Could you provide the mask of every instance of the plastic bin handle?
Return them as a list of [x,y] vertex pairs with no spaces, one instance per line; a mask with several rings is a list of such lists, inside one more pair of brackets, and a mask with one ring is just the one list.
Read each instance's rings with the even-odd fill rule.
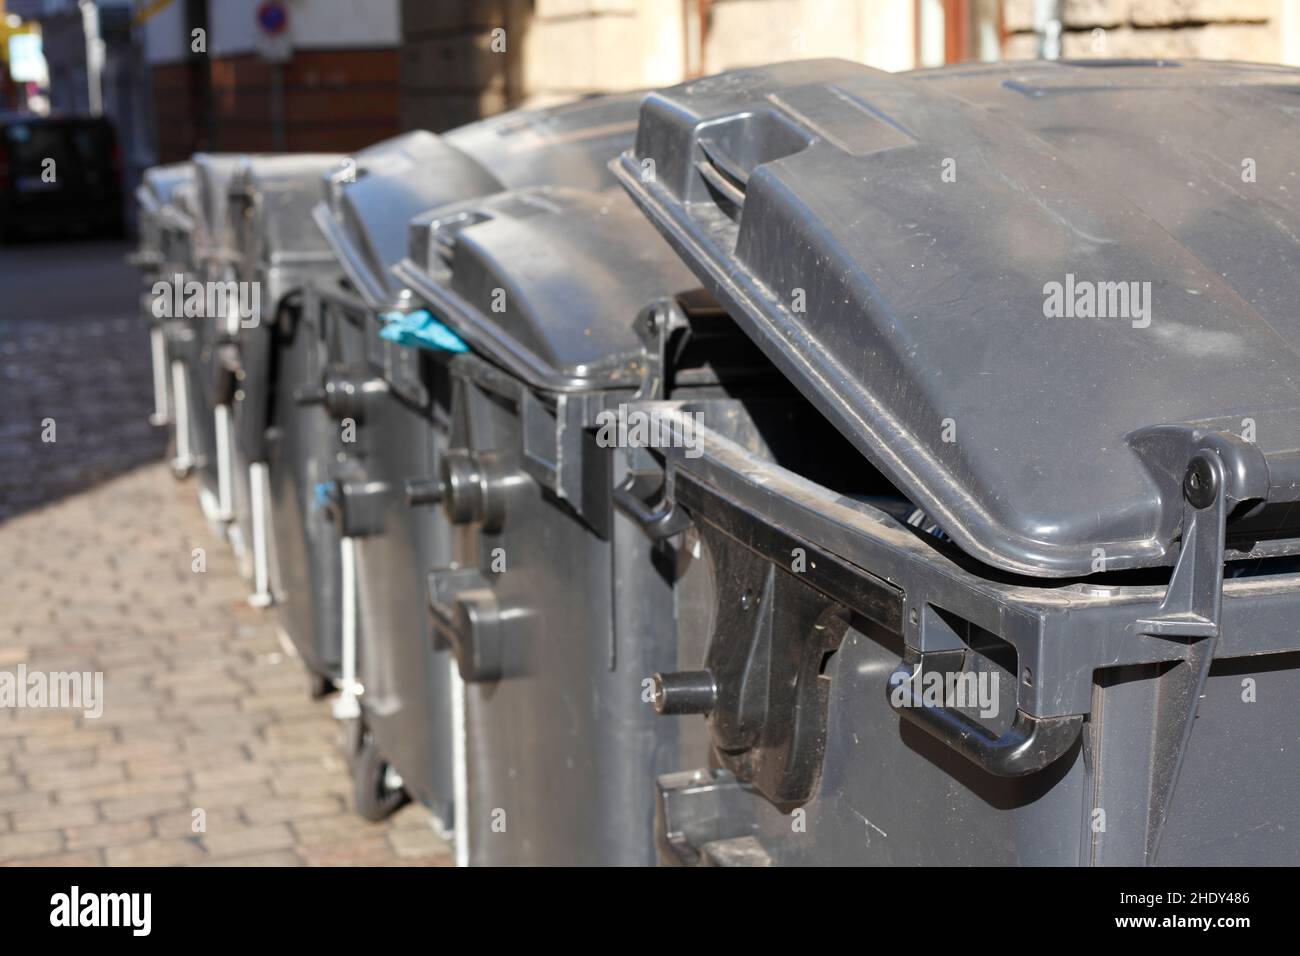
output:
[[1048,718],[1033,717],[1018,709],[1010,728],[998,737],[977,722],[958,711],[942,706],[927,705],[915,695],[913,679],[933,655],[918,655],[915,660],[904,660],[891,674],[886,686],[886,697],[901,718],[913,724],[947,745],[992,775],[1003,777],[1019,777],[1040,771],[1053,763],[1067,752],[1079,737],[1083,722],[1082,714]]
[[630,471],[625,481],[614,489],[612,497],[615,507],[637,522],[651,539],[657,541],[671,536],[685,530],[689,523],[688,516],[665,495],[655,505],[645,500],[646,486],[655,484],[657,479],[645,473]]

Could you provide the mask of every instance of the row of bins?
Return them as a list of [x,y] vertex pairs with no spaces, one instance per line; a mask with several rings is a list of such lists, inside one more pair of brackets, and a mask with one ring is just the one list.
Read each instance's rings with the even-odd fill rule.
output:
[[[966,232],[975,210],[996,202],[1023,227],[1004,250],[1050,275],[1110,261],[1108,245],[1078,245],[1070,223],[1007,179],[1043,177],[1157,264],[1170,235],[1114,218],[1131,196],[1068,189],[1027,142],[1078,101],[1022,95],[996,70],[889,76],[852,64],[824,60],[740,71],[662,91],[505,114],[440,136],[419,130],[347,155],[208,155],[148,172],[140,189],[144,313],[153,330],[156,420],[172,428],[175,473],[195,476],[203,512],[239,554],[255,605],[269,606],[344,730],[358,813],[377,821],[411,798],[426,805],[465,864],[1166,863],[1300,860],[1294,793],[1299,590],[1290,504],[1300,497],[1300,435],[1277,390],[1223,398],[1223,414],[1276,424],[1259,444],[1244,442],[1178,389],[1149,389],[1141,402],[1100,401],[1083,387],[1065,396],[1055,361],[1032,365],[1037,333],[979,316],[1016,305],[973,280],[988,303],[955,292],[963,260],[984,269],[991,239]],[[1263,76],[1202,67],[1177,77],[1140,64],[1092,83],[1105,120],[1128,123],[1133,78],[1173,95],[1256,83],[1262,137],[1276,97]],[[1180,369],[1177,338],[1151,336],[1087,351],[1099,379],[1120,375],[1135,346]],[[1060,456],[1083,440],[1107,449],[1114,486],[1070,480]],[[969,158],[963,190],[937,193],[926,163],[947,148]],[[1082,67],[1026,66],[1041,87],[1071,89]],[[1026,404],[1012,409],[987,402],[993,372]],[[1169,148],[1152,139],[1126,160],[1158,169]],[[1233,706],[1244,674],[1258,687],[1249,707]],[[159,295],[186,302],[195,290],[202,307],[160,310]],[[944,438],[948,409],[973,445]],[[950,688],[934,700],[920,690],[931,673]],[[990,691],[976,700],[953,700],[954,685]],[[1076,520],[1079,500],[1102,516],[1089,527]],[[1210,297],[1232,304],[1237,293],[1219,279]]]

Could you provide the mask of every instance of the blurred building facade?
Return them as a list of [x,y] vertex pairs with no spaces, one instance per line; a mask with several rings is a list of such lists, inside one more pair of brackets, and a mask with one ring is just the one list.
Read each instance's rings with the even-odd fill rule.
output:
[[893,72],[965,61],[1049,57],[1217,58],[1300,64],[1300,0],[403,0],[402,113],[405,126],[444,129],[503,109],[600,92],[660,86],[735,67],[796,58],[843,57]]
[[35,35],[37,44],[40,40],[38,23],[35,18],[41,0],[0,0],[0,111],[28,108],[28,99],[33,93],[38,101],[43,94],[36,87],[43,89],[48,85],[47,79],[41,82],[33,74],[43,64],[11,62],[15,52],[11,47],[11,41],[20,35]]
[[253,151],[353,151],[400,131],[398,70],[401,35],[398,0],[283,0],[284,32],[273,38],[263,26],[264,0],[155,0],[138,9],[151,73],[158,132],[157,151],[160,162],[185,157],[197,149]]
[[[1300,65],[1300,0],[1064,0],[1047,6],[1055,8],[1059,34],[1059,55],[1064,58],[1206,58]],[[1019,59],[1036,56],[1035,18],[1036,0],[1005,0],[1004,23],[1008,33],[1004,51],[1006,58]]]
[[198,150],[354,150],[407,128],[445,129],[516,106],[543,104],[589,94],[660,86],[738,66],[806,57],[842,57],[893,71],[965,61],[1037,57],[1222,58],[1300,64],[1300,0],[0,0],[12,15],[41,21],[54,108],[77,111],[98,108],[115,120],[130,169],[183,158]]
[[[199,150],[271,151],[353,151],[399,132],[400,0],[9,0],[0,15],[39,21],[49,75],[49,106],[65,113],[102,113],[114,123],[122,151],[128,192],[149,165],[182,159]],[[273,34],[267,23],[284,27]]]

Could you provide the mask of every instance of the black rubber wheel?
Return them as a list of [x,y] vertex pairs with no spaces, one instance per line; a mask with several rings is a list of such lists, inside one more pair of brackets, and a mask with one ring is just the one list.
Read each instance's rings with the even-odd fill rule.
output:
[[404,789],[390,789],[387,784],[388,763],[380,754],[370,734],[365,731],[360,742],[353,767],[354,799],[356,811],[362,818],[372,822],[382,822],[410,800]]
[[361,720],[357,718],[344,720],[343,748],[345,758],[348,762],[350,771],[354,774],[363,741],[367,735]]

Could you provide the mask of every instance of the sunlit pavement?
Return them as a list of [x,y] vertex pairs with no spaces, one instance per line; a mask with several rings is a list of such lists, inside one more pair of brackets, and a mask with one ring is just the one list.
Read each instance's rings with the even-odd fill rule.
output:
[[0,863],[11,865],[373,865],[450,863],[450,854],[420,807],[407,807],[384,825],[367,824],[350,811],[349,782],[328,702],[308,700],[303,670],[277,640],[274,611],[252,609],[232,555],[200,517],[193,481],[178,484],[162,462],[164,438],[146,423],[151,406],[147,334],[133,310],[138,278],[123,265],[126,244],[77,242],[0,248],[0,674],[103,673],[103,714],[97,718],[73,708],[0,706]]

